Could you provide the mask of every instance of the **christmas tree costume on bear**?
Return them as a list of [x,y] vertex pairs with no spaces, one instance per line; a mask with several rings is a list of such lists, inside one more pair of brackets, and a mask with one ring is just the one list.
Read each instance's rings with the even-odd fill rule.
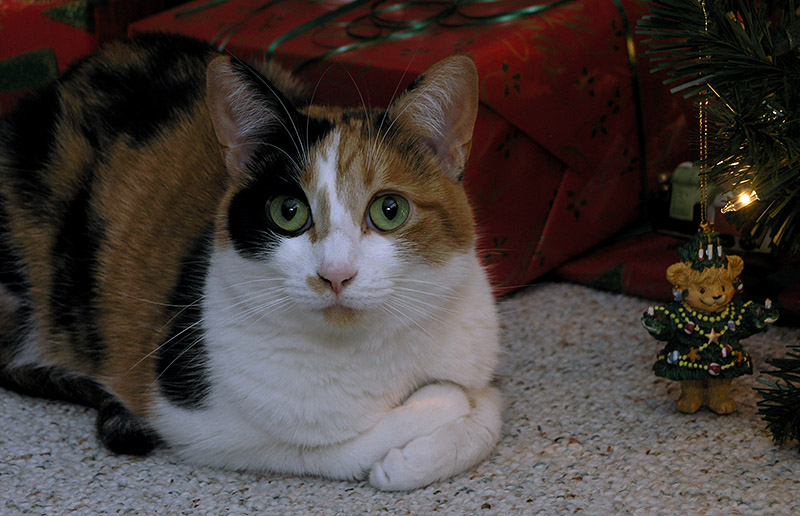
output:
[[667,278],[674,286],[673,294],[675,301],[664,306],[649,307],[642,318],[642,323],[651,335],[667,344],[658,354],[653,368],[656,375],[681,382],[681,395],[675,407],[681,412],[694,413],[703,405],[719,414],[729,414],[737,409],[736,402],[729,397],[732,378],[752,373],[752,360],[739,341],[763,330],[779,316],[768,299],[764,306],[734,297],[742,288],[739,276],[743,269],[743,261],[739,256],[725,255],[715,232],[701,231],[678,251],[682,261],[667,268]]

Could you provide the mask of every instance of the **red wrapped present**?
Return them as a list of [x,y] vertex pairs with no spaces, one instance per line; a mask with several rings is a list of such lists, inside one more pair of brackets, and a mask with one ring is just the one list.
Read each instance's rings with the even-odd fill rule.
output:
[[[673,287],[666,278],[667,267],[681,260],[677,250],[687,242],[689,235],[681,237],[655,233],[644,228],[640,231],[631,231],[603,244],[557,268],[554,274],[569,281],[585,284],[599,289],[663,301],[671,301]],[[781,324],[800,325],[800,259],[791,256],[779,258],[765,252],[747,251],[740,248],[726,247],[725,253],[742,257],[745,263],[742,279],[746,296],[761,303],[767,298],[772,299],[779,311]],[[722,230],[727,225],[718,218],[714,230]]]
[[622,229],[640,215],[641,199],[655,183],[655,176],[688,157],[685,108],[642,63],[632,29],[647,5],[635,0],[557,1],[548,3],[517,0],[436,2],[368,0],[197,0],[132,25],[132,32],[159,31],[177,32],[210,40],[220,48],[245,59],[273,59],[318,87],[315,100],[339,104],[384,106],[418,74],[435,61],[458,51],[474,57],[481,77],[481,106],[465,183],[474,203],[481,233],[480,247],[500,293],[525,284]]
[[50,82],[73,60],[95,50],[99,42],[125,35],[128,22],[153,13],[175,3],[163,0],[0,0],[0,117],[12,109],[20,95]]

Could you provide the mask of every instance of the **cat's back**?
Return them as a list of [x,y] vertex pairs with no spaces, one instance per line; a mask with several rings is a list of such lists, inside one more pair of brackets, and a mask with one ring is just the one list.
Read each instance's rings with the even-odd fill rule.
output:
[[[46,334],[49,348],[44,350],[49,362],[67,364],[90,375],[114,376],[114,370],[130,368],[123,355],[109,352],[108,345],[116,341],[137,342],[144,348],[163,336],[156,335],[174,313],[164,307],[175,303],[186,268],[209,238],[215,209],[225,190],[227,177],[205,102],[206,65],[217,54],[205,43],[176,36],[149,35],[110,45],[75,65],[55,83],[20,103],[19,108],[0,124],[0,312],[10,313],[12,305],[25,304],[36,324],[35,331]],[[141,349],[130,349],[131,356],[142,357]]]
[[[209,60],[216,55],[208,45],[197,40],[163,34],[150,34],[106,45],[101,51],[74,64],[58,80],[23,100],[15,111],[0,123],[0,166],[3,190],[13,211],[15,196],[24,194],[29,209],[35,207],[40,217],[57,214],[42,208],[55,209],[55,205],[76,196],[80,187],[91,189],[95,180],[110,181],[133,175],[134,167],[121,167],[126,150],[133,150],[142,155],[180,152],[177,142],[189,132],[202,133],[205,117],[205,71]],[[160,174],[166,177],[170,173],[164,166]]]

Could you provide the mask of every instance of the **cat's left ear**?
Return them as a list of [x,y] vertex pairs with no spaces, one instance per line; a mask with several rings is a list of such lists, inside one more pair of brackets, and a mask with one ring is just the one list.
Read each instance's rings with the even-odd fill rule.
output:
[[211,61],[207,70],[207,84],[206,99],[217,139],[224,148],[226,165],[232,176],[244,173],[245,166],[265,137],[288,126],[286,119],[292,116],[293,108],[289,101],[263,79],[245,65],[226,56],[220,56]]
[[389,116],[399,121],[407,129],[417,134],[433,151],[439,158],[445,173],[455,179],[460,179],[471,148],[473,131],[478,109],[478,76],[475,64],[472,59],[464,55],[456,55],[444,59],[433,65],[415,80],[409,88],[389,107]]

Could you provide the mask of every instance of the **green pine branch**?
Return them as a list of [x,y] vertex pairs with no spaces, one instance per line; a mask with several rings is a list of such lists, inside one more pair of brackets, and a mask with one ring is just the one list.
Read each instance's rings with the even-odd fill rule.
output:
[[785,358],[767,360],[768,364],[777,369],[769,371],[764,371],[764,374],[776,377],[777,381],[769,382],[760,378],[756,380],[767,387],[756,389],[763,399],[758,402],[758,412],[767,423],[767,427],[777,444],[784,444],[791,441],[797,442],[800,450],[800,345],[789,346],[795,352],[789,352]]
[[706,164],[710,180],[726,191],[747,180],[762,200],[730,216],[744,236],[757,244],[768,238],[776,252],[800,253],[800,230],[797,223],[800,215],[800,72],[800,23],[796,18],[794,1],[705,0],[705,17],[702,4],[697,0],[656,0],[651,3],[651,14],[640,21],[637,31],[647,36],[648,55],[654,71],[666,71],[673,91],[699,103],[708,100],[709,156]]

